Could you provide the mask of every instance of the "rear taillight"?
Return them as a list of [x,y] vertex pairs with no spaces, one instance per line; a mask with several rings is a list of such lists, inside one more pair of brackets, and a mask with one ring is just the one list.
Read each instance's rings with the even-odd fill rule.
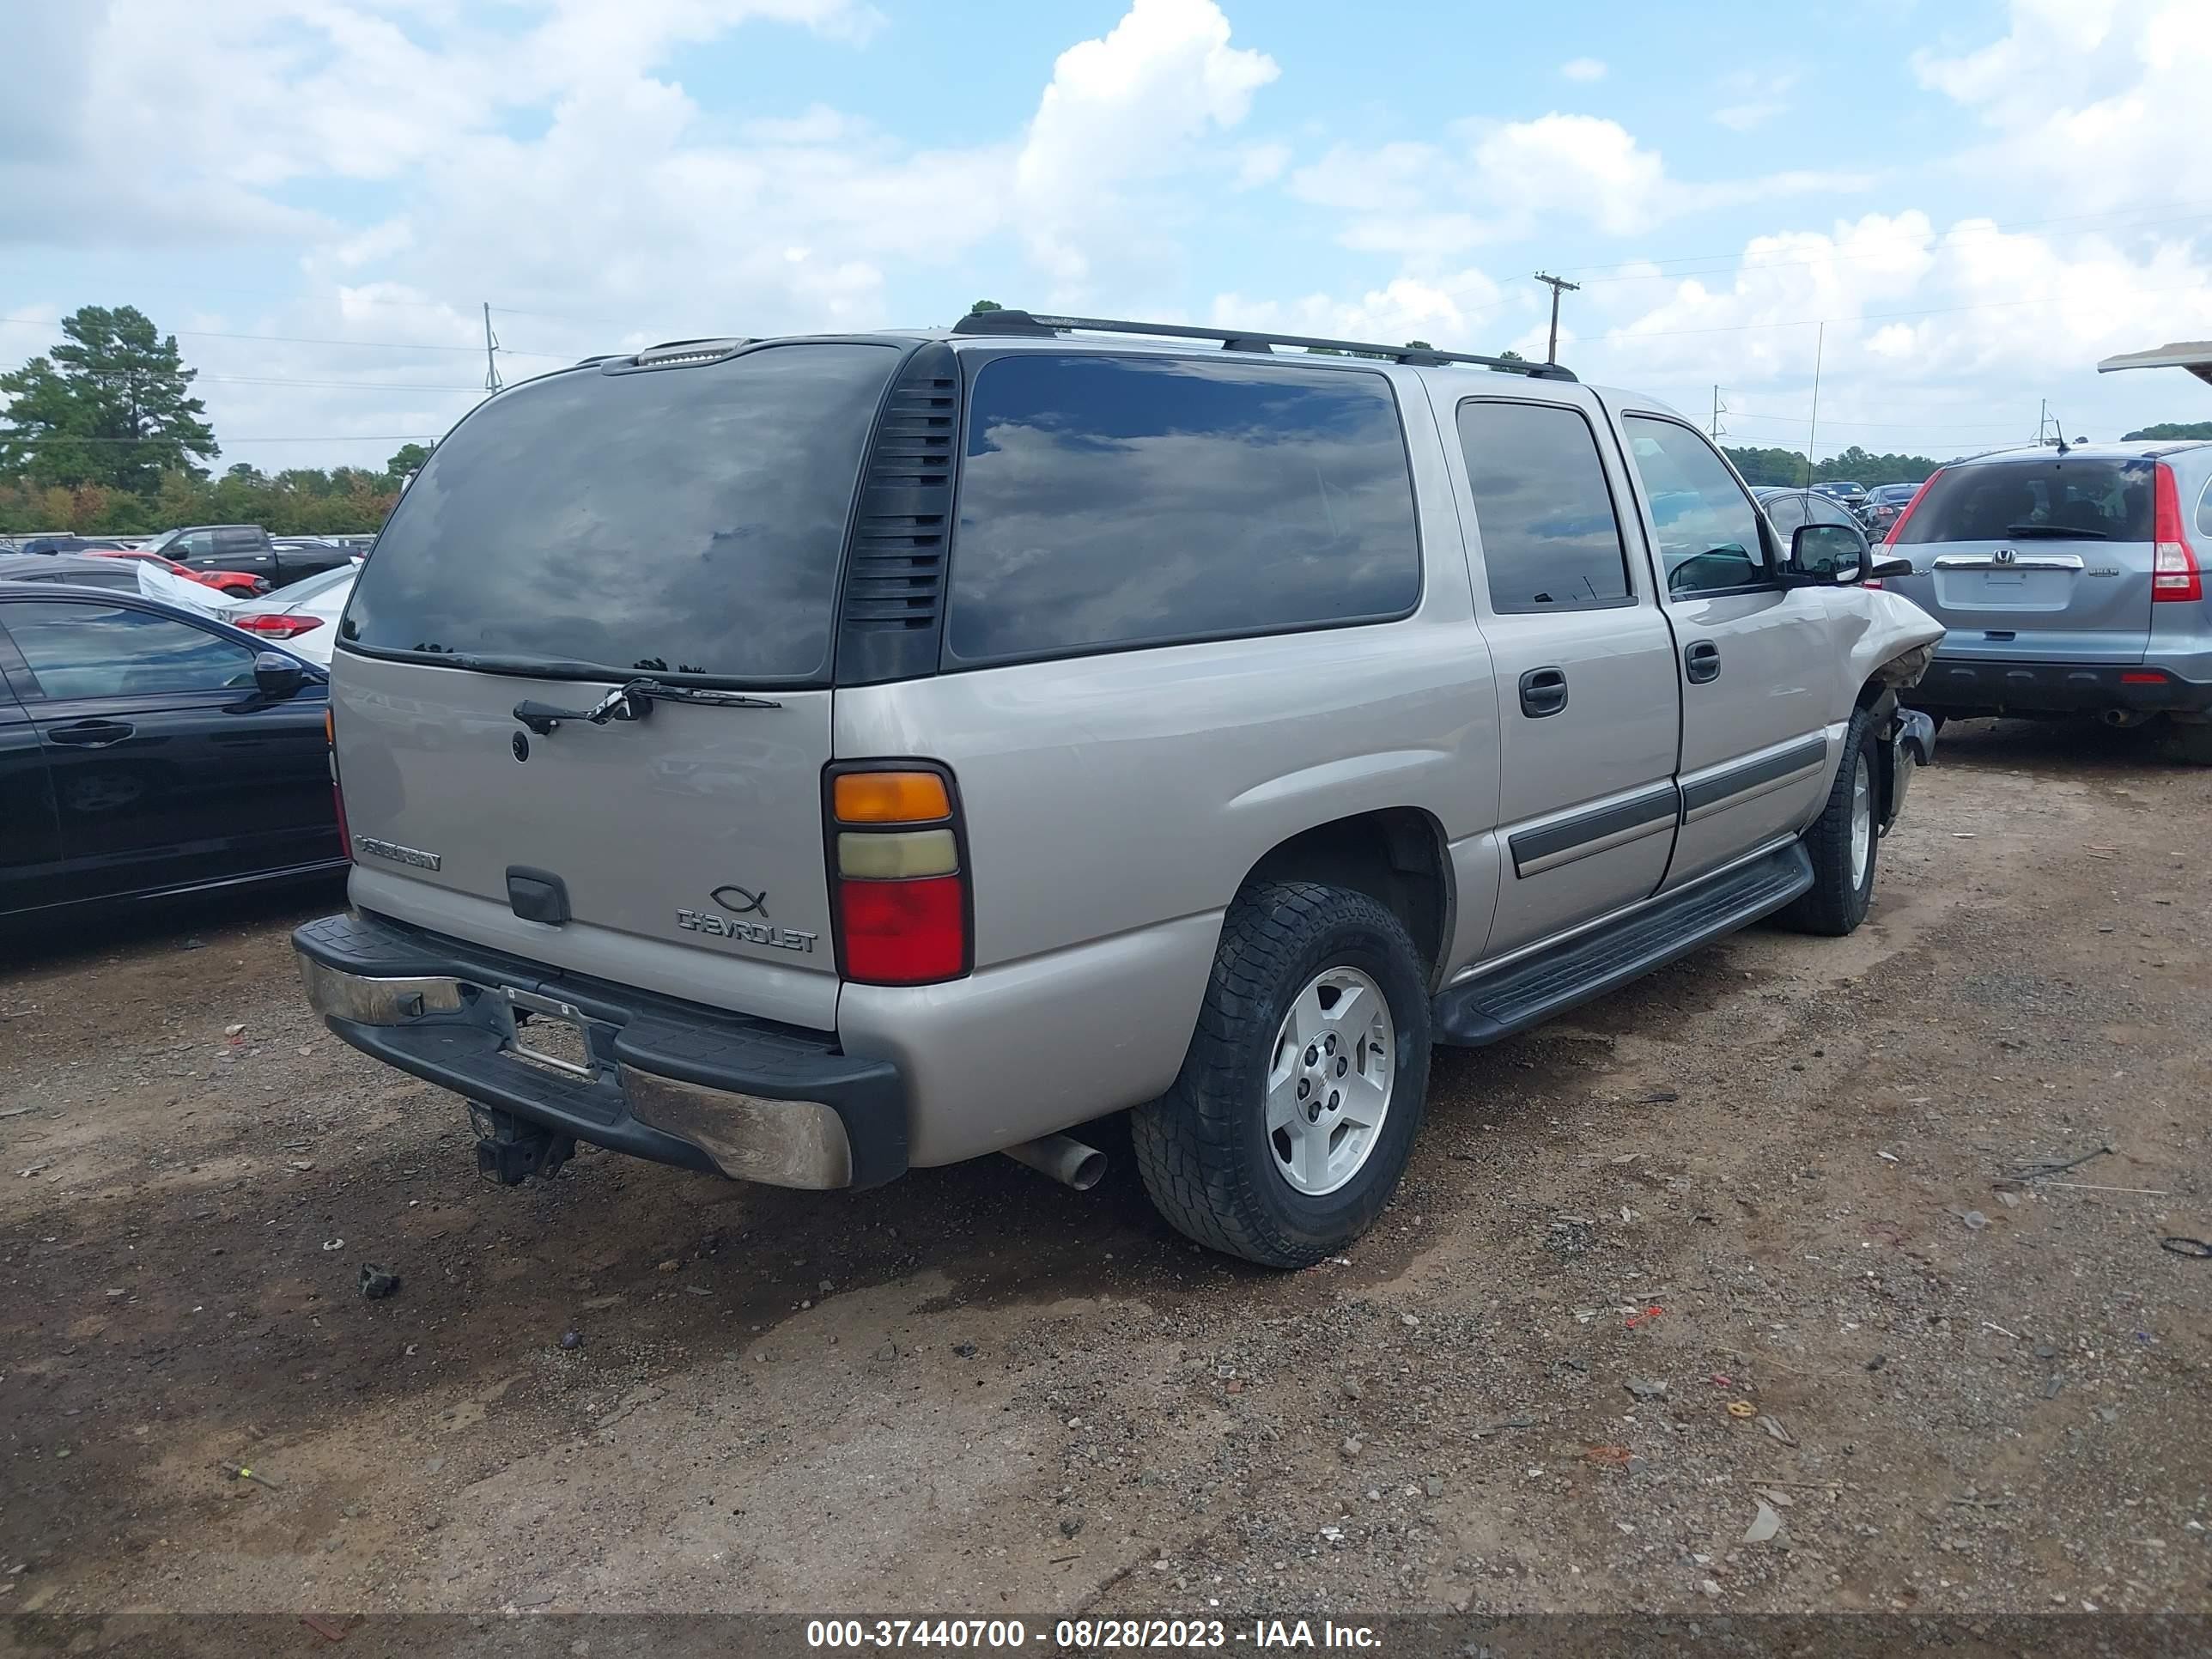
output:
[[332,785],[337,823],[342,856],[349,860],[351,842],[335,752],[334,710],[326,706],[325,724],[329,771]]
[[268,638],[282,640],[293,638],[321,626],[323,619],[318,617],[291,613],[252,613],[230,619],[234,626]]
[[1885,539],[1886,543],[1895,543],[1899,539],[1908,522],[1925,497],[1936,479],[1942,476],[1942,469],[1937,469],[1917,490],[1889,528]]
[[2154,551],[2152,591],[2153,601],[2200,601],[2203,597],[2202,576],[2196,556],[2186,537],[2175,474],[2169,465],[2161,462],[2155,466]]
[[960,977],[969,969],[969,902],[962,829],[949,774],[906,763],[837,769],[829,777],[827,797],[841,974],[855,981],[889,985],[919,985]]

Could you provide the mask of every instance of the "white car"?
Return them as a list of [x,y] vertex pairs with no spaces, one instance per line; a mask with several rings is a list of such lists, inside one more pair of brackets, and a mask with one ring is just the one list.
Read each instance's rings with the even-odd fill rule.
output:
[[351,593],[360,568],[357,562],[287,586],[265,599],[240,605],[222,618],[231,624],[283,645],[286,650],[328,667],[339,618]]

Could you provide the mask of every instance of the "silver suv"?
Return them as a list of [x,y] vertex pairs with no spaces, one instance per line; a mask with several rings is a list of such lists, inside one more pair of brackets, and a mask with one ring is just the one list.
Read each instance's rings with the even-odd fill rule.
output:
[[2035,448],[1988,454],[1942,468],[1926,483],[1892,528],[1883,550],[1908,562],[1909,574],[1887,580],[1949,629],[1913,702],[1939,716],[2092,714],[2125,726],[2164,716],[2172,748],[2184,759],[2212,765],[2212,622],[2196,548],[2212,545],[2212,442],[2144,442]]
[[1658,403],[1580,386],[1565,369],[1432,351],[999,312],[940,332],[684,343],[586,362],[489,398],[441,442],[386,527],[339,626],[332,694],[354,908],[297,933],[311,998],[346,1042],[469,1100],[483,1170],[508,1182],[556,1170],[580,1140],[708,1172],[805,1188],[855,1186],[1000,1151],[1085,1186],[1103,1159],[1064,1131],[1128,1108],[1142,1179],[1167,1218],[1194,1239],[1260,1262],[1295,1267],[1340,1249],[1374,1219],[1400,1177],[1423,1110],[1431,1042],[1491,1043],[1776,911],[1816,933],[1849,933],[1867,912],[1878,849],[1933,727],[1897,706],[1942,630],[1907,599],[1864,587],[1868,544],[1855,528],[1808,523],[1784,544],[1706,437]]

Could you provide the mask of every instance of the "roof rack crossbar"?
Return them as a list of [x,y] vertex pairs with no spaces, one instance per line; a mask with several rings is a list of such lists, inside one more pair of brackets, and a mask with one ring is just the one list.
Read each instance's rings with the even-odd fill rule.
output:
[[1184,325],[1086,318],[1000,308],[964,317],[952,326],[954,334],[1037,337],[1055,336],[1071,331],[1099,331],[1170,338],[1213,341],[1226,349],[1266,353],[1279,346],[1382,358],[1406,365],[1431,367],[1459,362],[1540,379],[1575,381],[1573,372],[1558,364],[1425,349],[1243,330],[1226,331]]

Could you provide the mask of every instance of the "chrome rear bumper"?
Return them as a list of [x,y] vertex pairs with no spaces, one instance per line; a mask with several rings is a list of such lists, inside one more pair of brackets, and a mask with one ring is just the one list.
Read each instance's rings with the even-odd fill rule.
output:
[[[333,1032],[362,1051],[471,1100],[520,1116],[559,1133],[633,1154],[766,1184],[817,1190],[876,1184],[906,1169],[904,1092],[894,1066],[843,1055],[829,1039],[573,978],[367,916],[334,916],[303,927],[294,935],[309,1000]],[[532,1039],[550,1027],[574,1031],[564,1060]]]

